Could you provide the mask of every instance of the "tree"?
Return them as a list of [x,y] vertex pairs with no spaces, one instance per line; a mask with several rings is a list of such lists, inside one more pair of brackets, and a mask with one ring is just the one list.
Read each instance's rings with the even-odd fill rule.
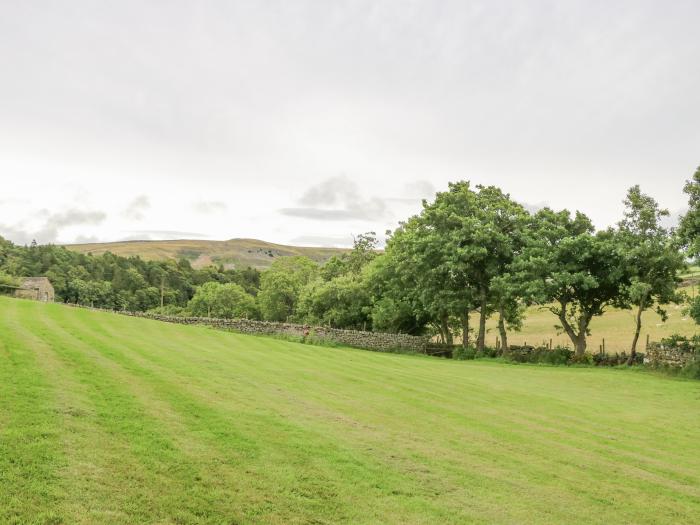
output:
[[255,299],[245,291],[242,286],[234,283],[223,284],[215,282],[208,282],[198,288],[194,296],[188,304],[188,309],[193,315],[227,319],[236,318],[248,318],[255,316]]
[[669,215],[668,210],[660,209],[657,202],[651,197],[642,193],[638,185],[629,189],[624,202],[625,206],[624,219],[618,224],[620,240],[623,246],[630,282],[626,290],[628,302],[636,307],[635,320],[635,330],[632,342],[628,364],[632,364],[636,356],[636,350],[642,324],[642,313],[653,306],[664,322],[668,316],[662,306],[671,302],[677,303],[683,300],[676,290],[680,280],[678,274],[685,266],[684,257],[673,244],[669,231],[661,225],[662,218]]
[[492,295],[496,310],[498,313],[498,328],[501,341],[501,349],[505,351],[509,350],[508,335],[508,328],[518,331],[522,328],[522,324],[525,311],[525,307],[521,303],[522,292],[519,283],[507,272],[493,280],[492,285]]
[[690,257],[700,257],[700,167],[698,167],[694,174],[692,179],[686,182],[684,189],[689,198],[689,211],[681,218],[678,230],[678,237]]
[[451,253],[440,233],[430,226],[423,216],[416,216],[400,226],[388,240],[383,263],[377,274],[380,284],[374,286],[381,288],[379,295],[384,299],[383,306],[395,305],[411,312],[418,325],[431,325],[445,343],[452,344],[453,337],[450,325],[450,317],[471,310],[471,297],[467,288],[461,286],[457,281],[460,277],[451,266]]
[[0,270],[0,293],[4,292],[8,289],[11,289],[19,286],[19,280],[15,277],[10,275],[4,271]]
[[623,290],[629,285],[626,262],[620,244],[613,233],[609,231],[594,233],[592,224],[586,216],[578,212],[573,219],[568,211],[555,212],[547,208],[536,213],[531,225],[529,243],[513,266],[523,287],[523,293],[531,300],[542,305],[556,315],[564,331],[573,343],[577,357],[585,353],[592,318],[603,314],[608,306],[625,306]]
[[[388,250],[399,252],[397,259],[403,261],[403,267],[413,277],[410,286],[418,288],[418,302],[437,319],[446,342],[451,343],[450,316],[460,319],[463,336],[463,345],[468,345],[469,323],[469,312],[475,309],[479,310],[479,323],[477,350],[483,351],[485,343],[486,320],[495,309],[500,307],[493,288],[496,279],[504,274],[524,244],[524,235],[529,215],[522,207],[496,187],[477,186],[475,191],[471,189],[469,182],[450,183],[448,192],[437,193],[434,203],[424,203],[422,213],[410,221],[389,243]],[[506,296],[502,296],[502,303],[504,316]]]
[[690,300],[689,305],[687,312],[695,322],[696,324],[700,324],[700,296],[697,296]]
[[313,280],[318,273],[318,265],[310,259],[300,256],[277,259],[268,270],[262,273],[260,280],[260,291],[257,297],[258,305],[262,316],[265,320],[276,321],[286,321],[294,316],[299,296],[303,287]]
[[308,323],[326,325],[339,328],[363,330],[371,329],[371,302],[369,289],[363,279],[354,274],[345,274],[328,281],[316,280],[304,288],[299,301],[298,310],[298,317]]

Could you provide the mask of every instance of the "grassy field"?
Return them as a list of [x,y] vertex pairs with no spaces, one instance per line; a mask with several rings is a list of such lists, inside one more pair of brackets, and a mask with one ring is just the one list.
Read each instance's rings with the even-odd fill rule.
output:
[[132,241],[66,245],[66,248],[77,252],[98,255],[107,252],[126,257],[137,256],[147,260],[189,259],[195,268],[202,268],[212,264],[244,268],[249,266],[261,269],[267,268],[278,257],[302,255],[320,263],[324,262],[334,255],[349,251],[344,249],[316,247],[301,247],[281,245],[253,239],[233,239],[225,241],[196,240]]
[[[591,324],[591,335],[588,339],[588,351],[597,352],[604,339],[607,353],[629,352],[635,329],[635,320],[633,311],[612,309],[605,312],[603,316],[594,318]],[[509,343],[539,345],[543,343],[548,344],[551,338],[553,345],[558,344],[571,347],[572,343],[566,334],[558,332],[555,327],[558,323],[556,316],[547,310],[539,307],[532,307],[527,310],[522,330],[518,332],[509,332]],[[655,311],[649,310],[643,314],[643,324],[639,342],[638,350],[643,352],[647,335],[651,341],[658,341],[673,334],[691,336],[700,332],[700,327],[690,318],[683,314],[684,305],[670,305],[666,307],[668,318],[665,323]],[[498,334],[497,316],[487,321],[487,344],[495,345]],[[683,289],[690,295],[698,295],[698,287],[687,287]],[[478,316],[471,318],[472,327],[478,327]]]
[[700,382],[677,380],[633,370],[526,366],[480,361],[463,362],[320,347],[133,318],[0,297],[0,523],[692,523],[700,517]]

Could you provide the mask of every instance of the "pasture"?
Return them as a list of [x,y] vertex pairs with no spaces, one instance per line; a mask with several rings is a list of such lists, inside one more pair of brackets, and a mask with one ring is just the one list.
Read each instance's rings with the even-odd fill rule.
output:
[[[604,339],[606,352],[611,353],[629,352],[635,328],[635,310],[622,310],[611,308],[599,317],[595,317],[591,323],[591,334],[588,338],[588,352],[597,352]],[[548,344],[551,338],[553,345],[572,346],[571,341],[567,335],[556,329],[558,320],[554,314],[542,307],[534,306],[527,309],[522,328],[519,332],[509,331],[508,338],[510,344],[524,344],[535,345]],[[637,350],[643,353],[647,334],[651,341],[659,341],[674,334],[689,336],[698,334],[698,326],[689,316],[682,314],[686,305],[666,305],[668,319],[664,322],[652,308],[642,314],[642,328]],[[493,316],[487,323],[487,344],[495,346],[498,335],[497,317]],[[471,318],[471,326],[478,329],[478,316],[474,314]],[[683,288],[689,295],[698,293],[696,288]]]
[[464,362],[305,345],[269,338],[255,337],[0,297],[0,523],[691,523],[700,515],[700,382],[671,379],[636,370],[527,366],[481,361]]

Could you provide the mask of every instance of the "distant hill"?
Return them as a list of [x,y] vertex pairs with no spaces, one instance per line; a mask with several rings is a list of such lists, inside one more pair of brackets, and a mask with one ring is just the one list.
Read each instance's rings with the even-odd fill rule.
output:
[[200,268],[210,265],[223,265],[227,268],[244,268],[249,266],[260,269],[268,268],[275,259],[281,257],[302,255],[321,263],[333,256],[349,251],[348,249],[316,247],[299,247],[276,244],[254,239],[233,239],[225,241],[197,240],[131,241],[65,245],[67,249],[81,253],[100,254],[107,252],[126,257],[139,256],[146,260],[161,260],[185,258],[190,261],[193,267]]

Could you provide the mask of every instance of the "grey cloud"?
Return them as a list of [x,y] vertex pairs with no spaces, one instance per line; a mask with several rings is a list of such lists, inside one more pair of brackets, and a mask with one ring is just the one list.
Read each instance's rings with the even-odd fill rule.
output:
[[388,210],[384,201],[378,198],[364,199],[360,193],[358,185],[346,176],[337,176],[328,179],[308,189],[298,201],[301,207],[284,208],[279,211],[284,215],[323,221],[361,220],[375,220],[386,216]]
[[15,243],[20,245],[29,244],[35,238],[34,234],[25,230],[20,227],[0,224],[0,235],[5,238]]
[[420,199],[433,197],[436,192],[435,186],[430,181],[424,180],[420,180],[409,183],[407,183],[404,188],[404,195],[408,198],[420,198]]
[[228,207],[225,202],[219,201],[199,201],[192,204],[192,209],[198,213],[203,214],[218,213],[226,211]]
[[130,202],[126,209],[123,211],[122,215],[126,218],[138,221],[144,219],[144,212],[149,209],[151,205],[148,196],[144,195],[140,195]]
[[74,209],[70,209],[56,213],[52,213],[45,209],[41,209],[36,215],[44,218],[44,224],[38,229],[29,229],[22,223],[11,225],[0,225],[0,231],[11,240],[19,244],[27,244],[34,240],[43,244],[56,242],[61,230],[69,227],[83,225],[96,225],[102,223],[106,218],[106,213],[98,211],[85,211]]

